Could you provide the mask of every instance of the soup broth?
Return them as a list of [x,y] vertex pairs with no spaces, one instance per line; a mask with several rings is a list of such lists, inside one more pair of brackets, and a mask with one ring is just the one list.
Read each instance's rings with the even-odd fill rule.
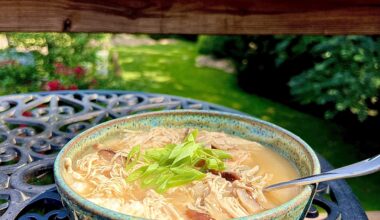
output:
[[[247,216],[273,208],[282,204],[296,196],[300,191],[299,187],[287,188],[270,192],[263,192],[263,188],[268,185],[287,180],[298,178],[299,174],[289,161],[270,149],[255,142],[222,133],[203,130],[199,132],[194,141],[202,152],[214,152],[224,156],[223,151],[231,156],[223,161],[223,167],[219,170],[209,169],[212,167],[213,155],[210,160],[202,159],[192,166],[199,170],[200,175],[185,184],[166,188],[163,192],[160,187],[156,188],[144,185],[149,179],[139,179],[130,181],[140,170],[144,170],[144,160],[137,157],[153,149],[161,149],[162,153],[166,149],[187,148],[186,144],[181,146],[194,129],[154,128],[147,131],[126,130],[108,140],[92,146],[91,150],[72,162],[69,158],[65,158],[65,180],[73,190],[85,198],[103,207],[129,215],[152,219],[226,219]],[[158,175],[152,179],[164,178],[165,174],[158,174],[158,168],[153,166],[156,170],[148,175]],[[188,174],[184,180],[193,179]],[[137,152],[137,145],[139,152],[134,154],[130,152]],[[149,173],[145,168],[145,175]],[[174,155],[172,150],[170,156]]]

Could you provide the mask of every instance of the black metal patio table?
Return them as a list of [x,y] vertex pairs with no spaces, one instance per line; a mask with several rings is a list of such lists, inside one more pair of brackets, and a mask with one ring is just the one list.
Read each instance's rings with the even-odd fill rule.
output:
[[[52,170],[54,159],[57,153],[72,137],[90,127],[111,119],[143,112],[176,109],[194,109],[211,110],[244,114],[232,109],[196,100],[166,95],[124,91],[107,91],[89,90],[87,91],[72,91],[50,92],[12,95],[0,97],[0,219],[9,220],[13,219],[34,220],[68,219],[67,213],[61,204],[60,197],[56,190],[52,176]],[[318,215],[317,206],[325,210],[328,214],[327,219],[367,219],[364,211],[350,188],[344,180],[320,184],[307,217],[315,219]],[[331,166],[325,159],[319,157],[323,170],[331,170]]]

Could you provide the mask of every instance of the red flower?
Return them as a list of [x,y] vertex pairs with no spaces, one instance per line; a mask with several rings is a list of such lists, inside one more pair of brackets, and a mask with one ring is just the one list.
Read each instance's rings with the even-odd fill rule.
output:
[[[26,111],[22,113],[22,116],[27,117],[32,117],[33,116],[31,112],[30,111]],[[19,128],[23,128],[28,126],[25,124],[21,124],[20,123]]]
[[62,63],[60,62],[56,62],[58,63],[54,63],[55,69],[55,73],[59,74],[68,75],[72,74],[72,69],[66,66]]
[[23,116],[28,117],[32,117],[32,113],[28,111],[26,111],[22,113]]
[[86,72],[86,71],[83,67],[79,66],[78,66],[73,69],[75,70],[73,70],[77,78],[80,78],[84,76]]
[[48,91],[54,91],[63,89],[63,87],[60,81],[58,80],[53,80],[48,82],[44,85],[44,89]]
[[94,89],[96,87],[97,83],[98,83],[96,79],[92,79],[89,84],[88,89]]
[[66,86],[66,90],[78,90],[78,86],[73,84],[74,85],[71,85],[67,87]]
[[64,67],[64,64],[60,62],[55,62],[57,63],[54,63],[55,68],[59,68]]

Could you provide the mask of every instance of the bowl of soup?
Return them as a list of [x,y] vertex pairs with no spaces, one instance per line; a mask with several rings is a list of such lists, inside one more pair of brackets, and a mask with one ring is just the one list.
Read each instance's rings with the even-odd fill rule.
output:
[[270,191],[263,190],[268,185],[301,177],[320,173],[320,166],[315,152],[297,136],[275,125],[255,118],[228,113],[205,111],[178,110],[156,112],[139,114],[109,121],[88,129],[71,140],[58,155],[54,165],[54,174],[58,190],[62,197],[62,201],[69,211],[71,219],[193,219],[201,220],[212,219],[299,219],[303,218],[313,198],[316,185],[310,185],[302,187],[292,187]]

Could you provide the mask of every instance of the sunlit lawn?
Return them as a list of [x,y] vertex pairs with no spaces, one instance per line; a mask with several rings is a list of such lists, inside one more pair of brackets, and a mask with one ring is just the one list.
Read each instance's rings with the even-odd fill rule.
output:
[[[247,94],[238,88],[235,81],[235,76],[218,70],[207,68],[199,68],[195,67],[196,48],[193,43],[179,42],[175,44],[128,47],[119,47],[114,49],[119,53],[119,60],[122,70],[121,76],[123,80],[115,80],[105,83],[104,88],[131,90],[162,93],[194,98],[230,107],[248,113],[253,116],[275,123],[293,132],[302,138],[327,159],[335,166],[341,166],[355,161],[358,149],[343,140],[341,135],[342,129],[338,126],[329,122],[294,110],[285,106],[254,95]],[[349,182],[367,210],[380,209],[380,203],[377,195],[380,195],[380,174],[351,180]]]

